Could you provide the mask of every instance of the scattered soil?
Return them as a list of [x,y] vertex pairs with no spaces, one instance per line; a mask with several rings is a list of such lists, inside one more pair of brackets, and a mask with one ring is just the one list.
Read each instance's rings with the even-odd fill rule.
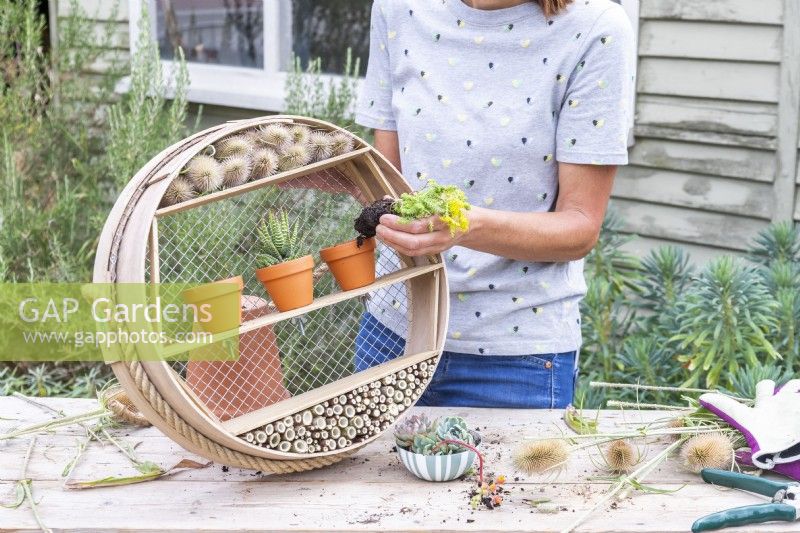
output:
[[376,227],[379,225],[380,217],[385,214],[393,214],[392,207],[395,201],[391,199],[382,199],[376,201],[369,205],[363,208],[362,213],[354,220],[354,228],[359,234],[357,241],[359,246],[363,243],[364,239],[374,237],[376,233]]

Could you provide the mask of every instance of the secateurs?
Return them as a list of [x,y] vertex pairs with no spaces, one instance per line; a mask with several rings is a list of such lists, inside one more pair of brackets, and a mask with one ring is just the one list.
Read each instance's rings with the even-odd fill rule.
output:
[[692,526],[692,532],[696,533],[730,527],[774,521],[781,521],[792,522],[800,519],[800,483],[779,482],[741,473],[715,469],[703,469],[700,475],[705,482],[724,487],[743,490],[772,498],[772,502],[739,507],[711,514],[696,520]]

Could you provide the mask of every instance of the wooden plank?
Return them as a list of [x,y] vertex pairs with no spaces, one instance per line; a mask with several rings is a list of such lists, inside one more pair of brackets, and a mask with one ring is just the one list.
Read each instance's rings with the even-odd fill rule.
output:
[[687,173],[632,166],[620,167],[614,186],[613,193],[614,197],[703,210],[713,212],[741,215],[769,220],[772,215],[771,186],[767,184]]
[[770,151],[739,147],[733,147],[667,140],[638,137],[635,145],[629,150],[629,158],[632,165],[729,177],[769,183],[773,181],[776,168],[775,154]]
[[761,26],[749,24],[739,24],[708,22],[693,22],[682,20],[645,20],[641,23],[639,37],[639,57],[665,57],[779,63],[781,59],[782,35],[781,26]]
[[125,0],[116,2],[105,0],[81,0],[74,2],[71,0],[58,0],[58,7],[59,15],[66,16],[77,13],[96,20],[106,20],[127,21],[129,18],[129,2]]
[[715,145],[741,147],[766,150],[776,150],[777,142],[776,138],[732,134],[690,130],[655,126],[640,125],[635,127],[635,133],[637,137],[644,137],[660,139],[667,139]]
[[[224,471],[217,465],[201,470],[186,471],[158,481],[123,487],[77,491],[63,490],[60,472],[73,456],[76,443],[69,427],[39,437],[29,468],[34,493],[44,524],[55,530],[105,531],[237,531],[241,530],[362,532],[367,531],[503,532],[522,531],[557,532],[595,504],[609,488],[610,479],[602,479],[595,450],[575,453],[565,470],[557,476],[527,477],[516,471],[511,463],[512,452],[525,436],[555,434],[564,429],[560,411],[453,408],[413,408],[430,416],[459,415],[481,428],[489,470],[508,475],[507,494],[502,508],[492,512],[470,510],[467,494],[472,482],[430,483],[416,479],[403,468],[393,452],[391,435],[385,433],[356,456],[325,469],[291,475],[264,475],[233,468]],[[740,491],[722,491],[701,482],[698,476],[683,472],[674,459],[655,470],[648,479],[649,485],[678,490],[670,494],[635,494],[630,498],[603,505],[579,530],[585,532],[686,532],[695,518],[722,509],[755,503],[753,495]],[[167,467],[185,457],[197,459],[158,434],[155,429],[116,429],[115,436],[129,443],[139,442],[135,452],[142,458]],[[75,479],[85,480],[132,473],[131,463],[112,447],[89,446],[74,473]],[[29,441],[20,439],[0,444],[0,501],[11,500],[18,470]],[[39,530],[27,505],[0,511],[0,530],[31,531]],[[601,428],[619,427],[622,422],[645,422],[666,416],[663,412],[600,412]],[[0,398],[0,413],[30,421],[50,418],[38,409],[15,398]],[[98,405],[92,400],[42,399],[56,409],[87,411]],[[536,512],[524,500],[548,498],[556,509],[550,513]],[[758,531],[773,533],[788,531],[785,522],[759,525]],[[651,455],[664,447],[664,442],[642,446],[643,453]],[[749,531],[753,528],[732,528],[732,533]],[[0,421],[2,429],[11,421]]]
[[364,147],[345,154],[314,163],[295,169],[257,180],[202,196],[176,205],[156,210],[156,217],[166,217],[190,209],[218,201],[242,195],[248,192],[310,174],[316,171],[327,169],[351,160],[359,158],[370,151],[372,147]]
[[698,131],[704,131],[728,134],[773,137],[777,135],[777,106],[773,104],[764,104],[683,97],[662,96],[641,94],[637,98],[637,124]]
[[612,206],[624,219],[623,229],[627,232],[649,237],[663,238],[692,244],[707,245],[735,250],[744,250],[757,234],[767,226],[767,222],[751,218],[714,213],[671,206],[667,206],[623,199],[613,199]]
[[[436,355],[437,351],[427,351],[400,356],[381,364],[356,373],[280,402],[222,422],[221,426],[233,435],[239,435],[250,430],[309,408],[320,402],[339,395],[344,391],[349,391],[430,358]],[[296,454],[285,454],[289,457],[296,457]],[[280,456],[280,451],[275,453]]]
[[800,3],[795,0],[785,0],[785,20],[783,36],[783,51],[778,110],[778,126],[777,169],[773,192],[774,209],[773,214],[773,221],[789,220],[793,218],[795,207],[795,198],[794,194],[798,159],[798,143],[800,139]]
[[[432,264],[410,267],[399,270],[378,278],[373,284],[348,291],[340,291],[317,298],[309,305],[288,311],[268,314],[243,323],[238,329],[213,335],[213,342],[217,342],[306,314],[327,307],[368,294],[372,292],[389,286],[433,273],[443,268],[443,263]],[[185,352],[209,345],[205,341],[196,343],[179,343],[167,345],[161,352],[162,359],[169,359]]]
[[778,101],[780,68],[776,65],[760,63],[735,63],[718,61],[666,58],[640,58],[638,76],[640,93],[676,96],[686,96],[773,103]]
[[763,0],[756,2],[749,0],[705,0],[701,2],[694,0],[641,0],[640,17],[646,19],[666,19],[716,21],[739,22],[753,24],[772,24],[781,25],[783,18],[783,0]]

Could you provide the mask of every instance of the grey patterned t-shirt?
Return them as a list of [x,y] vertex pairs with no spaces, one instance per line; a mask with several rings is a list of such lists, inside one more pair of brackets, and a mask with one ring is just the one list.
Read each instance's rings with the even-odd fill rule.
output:
[[[370,61],[356,119],[362,126],[398,131],[403,175],[418,189],[430,178],[464,188],[472,205],[519,212],[553,210],[558,190],[558,163],[626,165],[634,52],[631,26],[622,7],[608,0],[578,0],[565,11],[548,20],[535,1],[494,11],[473,9],[459,0],[376,0],[373,6]],[[517,261],[457,246],[445,253],[451,293],[451,314],[445,349],[452,352],[493,355],[515,355],[564,352],[578,349],[581,344],[579,302],[586,292],[582,262],[542,263]],[[372,303],[370,310],[386,325],[398,323],[396,306],[381,308]]]

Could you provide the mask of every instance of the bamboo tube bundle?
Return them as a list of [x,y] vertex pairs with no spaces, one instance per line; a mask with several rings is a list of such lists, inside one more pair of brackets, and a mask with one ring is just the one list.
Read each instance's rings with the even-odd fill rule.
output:
[[[447,280],[441,256],[409,258],[381,249],[377,257],[377,276],[374,283],[342,291],[324,263],[317,258],[318,251],[355,237],[351,224],[363,206],[386,195],[395,196],[412,190],[396,170],[369,144],[332,124],[302,117],[272,116],[223,124],[206,130],[165,149],[132,178],[110,213],[98,244],[93,281],[100,283],[188,283],[206,287],[219,280],[239,291],[243,311],[236,327],[213,332],[215,343],[202,349],[176,341],[158,348],[136,346],[131,358],[110,363],[131,402],[155,425],[185,448],[224,464],[282,473],[322,467],[341,460],[380,435],[419,398],[433,374],[443,346],[448,314]],[[307,303],[289,309],[261,282],[260,228],[272,212],[291,221],[298,241],[311,255],[313,294]],[[375,320],[391,333],[406,339],[395,358],[386,361],[375,339],[361,328],[366,319]],[[197,361],[194,354],[213,355],[225,342],[238,345],[237,361],[209,357]],[[161,358],[146,357],[161,349]]]

